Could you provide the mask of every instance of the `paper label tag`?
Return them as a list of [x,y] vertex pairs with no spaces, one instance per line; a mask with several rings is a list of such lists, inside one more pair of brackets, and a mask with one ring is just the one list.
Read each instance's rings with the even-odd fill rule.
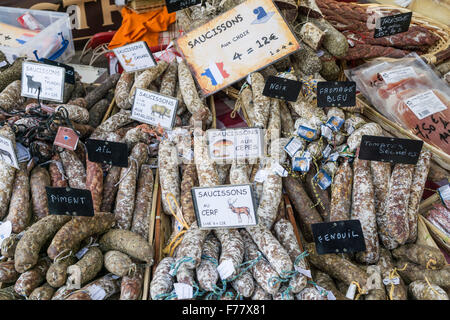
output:
[[196,187],[191,189],[192,196],[193,200],[199,228],[239,228],[257,224],[256,207],[254,192],[251,184],[243,184],[241,185],[227,185],[211,187]]
[[17,169],[19,169],[19,164],[17,158],[12,141],[9,139],[2,136],[0,136],[0,159],[7,164],[16,168]]
[[55,137],[54,143],[53,144],[60,147],[70,150],[74,151],[76,149],[79,138],[77,134],[71,129],[66,127],[62,127],[60,126]]
[[442,202],[448,208],[450,208],[450,184],[448,184],[438,188],[438,192]]
[[269,174],[268,170],[262,169],[261,169],[256,172],[254,179],[255,182],[263,183],[267,178],[267,177]]
[[27,148],[20,143],[17,142],[16,144],[17,152],[17,158],[19,163],[28,161],[31,159],[31,155],[29,149],[30,148]]
[[0,68],[4,67],[4,66],[8,65],[8,62],[4,60],[0,62]]
[[292,159],[292,169],[293,171],[308,172],[310,168],[311,158],[302,156],[304,157],[296,157]]
[[146,42],[144,41],[141,41],[133,43],[113,49],[115,55],[119,61],[121,65],[126,72],[133,72],[142,70],[147,69],[156,65],[156,62]]
[[301,274],[307,277],[312,279],[311,271],[309,270],[304,269],[299,266],[294,266],[295,270],[299,272]]
[[398,68],[380,73],[382,77],[386,84],[395,83],[407,78],[411,78],[409,77],[415,78],[418,76],[412,67],[405,67],[403,68]]
[[217,270],[221,279],[224,280],[230,277],[235,271],[235,269],[232,261],[228,259],[225,259],[217,268]]
[[303,141],[298,139],[294,137],[292,137],[284,147],[284,149],[289,156],[292,157],[303,147]]
[[101,140],[87,139],[85,144],[87,149],[88,156],[88,160],[92,162],[102,163],[120,167],[128,167],[128,147],[126,143],[109,142]]
[[177,11],[196,5],[200,4],[203,1],[201,0],[165,0],[165,1],[167,8],[168,13],[176,12]]
[[316,285],[316,287],[319,291],[323,291],[327,292],[327,299],[330,300],[336,300],[336,298],[332,292],[333,291],[327,290],[324,288],[320,286]]
[[70,84],[75,84],[75,71],[74,67],[55,61],[43,58],[43,59],[40,60],[46,64],[64,68],[65,72],[65,82],[69,83]]
[[333,136],[333,131],[329,126],[325,125],[321,125],[321,136],[325,137],[328,140],[332,140]]
[[94,216],[94,211],[92,197],[90,190],[84,189],[78,189],[66,187],[67,188],[62,188],[46,187],[47,201],[48,202],[49,214],[61,215],[80,216]]
[[427,90],[427,91],[404,100],[405,104],[409,107],[419,120],[421,120],[431,115],[436,113],[447,109],[447,108],[440,99],[436,96],[432,90]]
[[383,279],[383,283],[384,285],[388,285],[392,283],[392,284],[396,285],[400,284],[400,280],[397,276],[396,278],[390,279],[389,278]]
[[176,112],[178,105],[178,99],[160,94],[159,93],[137,88],[135,96],[131,116],[132,119],[145,123],[156,126],[160,125],[163,129],[172,129],[176,119]]
[[275,5],[272,0],[248,0],[235,7],[205,24],[185,34],[177,39],[177,44],[188,64],[204,96],[211,95],[244,78],[249,74],[291,54],[300,48],[300,44]]
[[66,72],[64,68],[50,65],[31,62],[23,62],[22,67],[21,92],[21,96],[38,99],[38,92],[39,94],[39,100],[46,100],[58,102],[63,102],[64,85]]
[[88,293],[92,300],[103,300],[106,296],[106,291],[101,287],[97,285],[94,284],[87,287],[87,289]]
[[333,152],[335,153],[330,154],[327,160],[332,162],[336,162],[339,157],[339,153],[337,152]]
[[75,255],[77,259],[81,259],[86,253],[89,249],[88,247],[85,247],[83,248],[76,253]]
[[408,31],[411,21],[412,16],[412,12],[405,13],[394,15],[379,18],[376,22],[376,26],[374,34],[374,38],[384,37]]
[[12,224],[10,221],[6,221],[4,222],[0,222],[0,247],[4,239],[8,238],[11,234],[12,232]]
[[395,163],[416,164],[423,146],[423,141],[419,140],[415,140],[395,138],[363,135],[361,142],[358,158],[363,160],[367,160],[389,162]]
[[336,116],[332,116],[327,122],[326,125],[332,129],[332,130],[336,132],[339,131],[343,124],[344,124],[345,121],[346,120]]
[[322,190],[326,190],[331,184],[332,183],[332,179],[328,173],[323,169],[320,169],[318,173],[313,177],[313,181],[317,183]]
[[188,299],[192,299],[193,297],[193,287],[190,285],[182,283],[174,283],[174,289],[178,299],[181,300]]
[[322,157],[325,159],[327,159],[329,156],[332,150],[332,147],[328,144],[322,152]]
[[288,171],[282,166],[278,163],[273,163],[271,168],[273,172],[280,176],[281,177],[287,177],[288,175]]
[[238,129],[211,129],[206,131],[207,135],[209,155],[212,160],[254,159],[264,157],[264,134],[262,129],[256,128],[240,128]]
[[316,223],[311,225],[314,241],[316,245],[318,255],[334,253],[349,253],[366,251],[366,249],[363,232],[361,226],[361,222],[358,220],[347,220],[343,221]]
[[356,83],[352,81],[321,81],[317,83],[317,107],[350,107],[356,105]]
[[306,140],[312,142],[317,132],[317,130],[313,129],[300,125],[298,128],[297,133],[299,136]]
[[297,101],[298,96],[300,92],[302,86],[302,82],[274,76],[269,76],[265,84],[263,91],[263,95],[269,97],[293,102]]
[[356,292],[356,285],[352,283],[348,288],[347,292],[346,293],[346,298],[351,299],[349,300],[353,300],[355,296]]

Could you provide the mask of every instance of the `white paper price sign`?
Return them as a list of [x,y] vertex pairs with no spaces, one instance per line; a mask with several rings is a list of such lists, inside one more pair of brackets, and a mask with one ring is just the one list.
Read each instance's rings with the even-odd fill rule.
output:
[[39,94],[40,100],[46,100],[58,102],[63,102],[63,97],[65,77],[65,68],[50,65],[31,62],[24,62],[22,66],[21,95],[24,97],[28,97],[37,99]]
[[187,61],[201,89],[203,95],[207,96],[221,90],[235,82],[246,77],[250,73],[260,69],[300,49],[300,44],[278,10],[272,0],[248,0],[194,30],[177,39],[177,44]]
[[222,160],[249,159],[254,159],[263,157],[265,153],[264,150],[264,137],[263,130],[258,128],[242,128],[238,129],[226,129],[222,130],[214,129],[207,130],[207,135],[209,154],[210,158],[215,161]]
[[13,144],[10,139],[0,136],[0,160],[1,160],[7,164],[16,168],[17,169],[19,169],[19,166],[16,154],[14,148]]
[[156,62],[154,58],[145,41],[140,41],[113,49],[115,55],[123,68],[127,72],[133,72],[149,68],[155,66]]
[[159,125],[165,129],[172,129],[176,118],[176,111],[178,104],[178,99],[147,90],[137,89],[134,100],[131,116],[131,118],[138,121],[156,126]]
[[257,224],[255,197],[253,191],[251,184],[244,184],[242,185],[226,185],[211,187],[199,187],[191,189],[196,214],[199,228],[203,228],[207,229],[214,228],[239,228]]

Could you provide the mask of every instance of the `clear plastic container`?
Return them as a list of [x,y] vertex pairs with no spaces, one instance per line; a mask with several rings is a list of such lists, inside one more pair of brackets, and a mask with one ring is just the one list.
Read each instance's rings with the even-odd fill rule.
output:
[[31,14],[37,21],[46,28],[26,42],[18,47],[10,47],[0,45],[0,49],[6,56],[9,62],[13,62],[17,58],[21,56],[26,56],[30,59],[35,60],[38,58],[46,58],[61,62],[69,62],[75,53],[71,28],[70,27],[69,14],[60,12],[14,8],[0,6],[0,22],[16,27],[23,28],[17,20],[21,16],[27,12]]

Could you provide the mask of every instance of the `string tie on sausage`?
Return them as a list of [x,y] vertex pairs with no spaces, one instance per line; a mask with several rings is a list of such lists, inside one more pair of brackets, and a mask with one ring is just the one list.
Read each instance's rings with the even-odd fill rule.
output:
[[[434,270],[436,269],[435,264],[436,266],[437,262],[435,259],[431,258],[430,258],[427,263],[426,265],[426,269]],[[435,266],[431,266],[432,263]]]
[[[170,256],[173,256],[174,251],[178,246],[181,242],[186,232],[190,227],[189,226],[184,219],[182,215],[181,209],[175,197],[172,193],[168,193],[166,196],[166,200],[168,204],[170,213],[174,216],[177,221],[183,226],[183,228],[171,241],[162,251]],[[172,201],[171,203],[170,198],[171,196],[172,200],[175,204],[177,212],[176,213],[172,206]],[[178,215],[177,213],[181,213]]]
[[279,283],[289,282],[292,278],[296,276],[300,272],[293,270],[289,271],[283,271],[278,275],[280,276],[275,276],[271,277],[268,281],[269,286],[273,287],[274,286]]
[[317,283],[311,280],[308,280],[307,283],[311,284],[316,288],[314,289],[318,290],[319,294],[324,297],[328,296],[328,291],[323,288],[319,286],[318,285]]
[[[130,172],[132,167],[132,164],[130,164],[122,178],[113,186],[117,187],[127,176]],[[138,163],[137,159],[133,158],[135,157],[130,156],[130,160],[135,162],[134,163],[136,164],[136,168],[138,169]]]
[[294,266],[298,266],[301,260],[305,259],[308,255],[309,257],[309,252],[306,250],[301,253],[301,254],[297,256],[294,262]]
[[[390,271],[389,275],[389,279],[391,280],[397,278],[400,278],[399,273],[398,275],[397,270],[402,271],[404,271],[406,268],[408,264],[409,263],[405,263],[404,267],[400,269],[398,269],[395,267]],[[389,299],[391,300],[395,300],[393,299],[394,287],[394,283],[391,281],[390,285],[391,285],[389,292]]]
[[430,283],[427,277],[425,276],[424,278],[431,290],[439,296],[441,296],[441,294],[434,289]]
[[183,263],[185,263],[190,262],[195,260],[191,257],[186,256],[175,262],[177,263],[172,264],[172,268],[174,271],[172,272],[174,277],[176,275],[179,268]]
[[[55,257],[53,262],[55,263],[63,260],[72,255],[72,250],[66,249],[65,249],[62,251]],[[67,251],[68,251],[70,252],[66,255],[62,257],[60,256]]]
[[291,287],[293,286],[289,286],[285,289],[287,290],[282,291],[281,295],[283,299],[283,300],[287,300],[289,297],[290,290],[291,292],[293,288]]
[[360,285],[357,281],[352,281],[351,284],[354,284],[357,288],[358,292],[355,298],[355,300],[358,300],[361,295],[366,294],[368,293],[364,291],[363,291]]
[[262,258],[262,255],[259,251],[258,253],[258,257],[252,260],[248,260],[248,261],[242,263],[236,268],[240,270],[240,271],[237,275],[231,278],[226,280],[226,282],[231,282],[235,280],[241,276],[247,271],[251,268]]

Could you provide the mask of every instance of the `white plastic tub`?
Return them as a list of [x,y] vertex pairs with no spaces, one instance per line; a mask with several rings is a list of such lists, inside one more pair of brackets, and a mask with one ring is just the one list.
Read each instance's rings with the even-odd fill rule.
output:
[[16,19],[28,12],[41,24],[46,27],[32,38],[18,47],[11,47],[0,45],[0,50],[6,55],[9,62],[13,62],[17,58],[21,56],[26,56],[33,60],[37,60],[34,53],[35,49],[38,58],[49,58],[61,62],[69,62],[75,52],[70,24],[69,15],[66,13],[49,11],[14,8],[0,6],[0,22],[17,27],[23,28]]

